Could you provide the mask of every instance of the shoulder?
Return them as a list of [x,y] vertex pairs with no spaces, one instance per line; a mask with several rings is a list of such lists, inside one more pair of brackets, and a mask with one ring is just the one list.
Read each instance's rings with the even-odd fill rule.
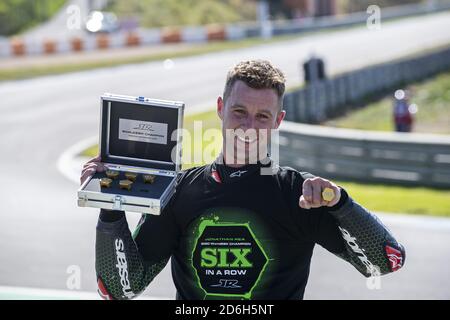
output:
[[176,182],[177,186],[180,186],[188,182],[190,182],[203,178],[207,165],[203,165],[205,166],[199,166],[186,169],[182,170],[178,172]]
[[280,179],[280,180],[293,183],[295,182],[299,182],[303,183],[303,181],[309,178],[313,178],[316,176],[306,171],[300,171],[288,166],[283,166],[278,169],[276,176]]

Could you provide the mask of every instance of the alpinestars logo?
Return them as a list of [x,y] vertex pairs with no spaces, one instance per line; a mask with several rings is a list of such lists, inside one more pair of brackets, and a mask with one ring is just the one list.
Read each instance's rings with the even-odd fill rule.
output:
[[396,271],[402,267],[403,263],[403,257],[401,251],[398,250],[390,246],[386,245],[385,247],[386,253],[390,263],[391,269],[392,271]]
[[239,171],[241,170],[234,172],[231,174],[230,173],[230,178],[239,177],[240,177],[248,171],[244,170],[246,171]]
[[367,273],[368,273],[372,276],[379,276],[380,272],[378,267],[372,264],[373,263],[369,260],[364,252],[364,251],[365,250],[360,248],[356,241],[357,240],[355,237],[351,236],[349,232],[346,229],[339,227],[344,239],[350,247],[354,253],[358,256],[359,260],[365,265],[367,269]]
[[128,275],[128,269],[126,257],[124,250],[125,247],[122,239],[119,238],[115,240],[115,245],[117,261],[116,267],[118,270],[120,278],[120,282],[122,286],[122,289],[124,296],[130,299],[134,297],[135,295],[131,289],[130,283]]

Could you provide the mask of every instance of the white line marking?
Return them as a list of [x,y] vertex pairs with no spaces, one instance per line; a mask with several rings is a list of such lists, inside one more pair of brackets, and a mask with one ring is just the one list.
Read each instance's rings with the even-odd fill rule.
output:
[[[67,149],[62,153],[58,159],[57,164],[58,171],[64,176],[71,181],[77,184],[81,183],[79,180],[81,173],[82,165],[89,159],[85,157],[79,156],[80,153],[98,143],[98,136],[93,136],[82,140],[76,143]],[[194,108],[190,112],[186,112],[186,115],[193,115],[204,112],[208,110],[214,110],[209,107],[208,109],[202,107],[200,108]]]
[[77,184],[81,183],[80,182],[81,171],[83,162],[87,161],[87,158],[78,156],[81,152],[94,145],[98,142],[98,136],[94,136],[82,140],[78,142],[64,151],[58,159],[57,164],[58,171],[64,176]]
[[[17,287],[4,286],[0,286],[0,300],[27,300],[31,299],[46,300],[102,300],[102,299],[97,292],[92,292],[73,290],[74,291],[68,290],[44,289],[39,288]],[[172,298],[148,296],[142,295],[133,300],[173,300]]]
[[450,218],[445,217],[441,217],[420,215],[402,214],[392,213],[384,213],[374,212],[380,219],[384,223],[387,225],[393,225],[401,227],[407,227],[419,229],[450,231]]

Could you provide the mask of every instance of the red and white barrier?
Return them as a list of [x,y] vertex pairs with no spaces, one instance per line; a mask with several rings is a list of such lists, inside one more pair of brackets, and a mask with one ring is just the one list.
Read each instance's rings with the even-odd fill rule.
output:
[[4,40],[0,40],[0,57],[22,56],[35,55],[48,55],[71,52],[78,52],[98,50],[104,50],[116,48],[145,46],[149,45],[171,43],[203,43],[216,41],[237,40],[245,37],[245,30],[236,26],[214,25],[197,27],[172,27],[157,29],[138,30],[131,32],[125,32],[110,34],[87,35],[83,37],[76,37],[61,39],[27,39],[16,37]]

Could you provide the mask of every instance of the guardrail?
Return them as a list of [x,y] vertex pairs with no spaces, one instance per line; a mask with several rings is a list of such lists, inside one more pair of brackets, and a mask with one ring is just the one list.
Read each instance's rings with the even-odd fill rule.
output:
[[[212,41],[230,41],[261,36],[261,25],[256,22],[221,25],[212,25],[193,27],[172,27],[157,29],[145,29],[129,32],[122,32],[115,34],[86,35],[81,37],[67,38],[54,38],[32,39],[17,37],[0,41],[0,58],[5,57],[29,55],[50,54],[85,51],[100,50],[123,47],[142,46],[164,43],[198,43]],[[365,12],[359,12],[346,15],[315,18],[308,18],[286,21],[271,21],[269,26],[273,35],[279,35],[354,25],[366,22],[369,15]],[[450,1],[439,1],[432,5],[424,4],[408,5],[381,9],[381,16],[382,20],[432,13],[440,11],[450,10]]]
[[385,63],[364,68],[339,75],[330,79],[318,81],[301,89],[290,92],[285,95],[284,108],[287,112],[285,120],[304,123],[319,123],[327,119],[343,114],[350,109],[354,103],[369,95],[373,95],[391,88],[395,88],[405,84],[424,79],[437,73],[450,69],[450,47],[437,52],[402,60]]
[[280,130],[279,146],[282,165],[290,166],[302,171],[307,171],[319,176],[336,179],[346,179],[363,182],[397,184],[446,188],[450,188],[450,136],[429,134],[382,132],[375,132],[346,129],[341,129],[283,121]]
[[[368,12],[357,12],[349,14],[320,17],[310,17],[293,20],[276,20],[270,22],[273,35],[281,35],[294,33],[349,26],[366,23],[369,16]],[[386,21],[399,18],[438,12],[441,11],[450,10],[450,1],[433,2],[425,3],[402,5],[398,6],[381,8],[381,17],[382,21]],[[259,36],[261,32],[261,26],[255,23],[241,25],[245,26],[246,36]]]

